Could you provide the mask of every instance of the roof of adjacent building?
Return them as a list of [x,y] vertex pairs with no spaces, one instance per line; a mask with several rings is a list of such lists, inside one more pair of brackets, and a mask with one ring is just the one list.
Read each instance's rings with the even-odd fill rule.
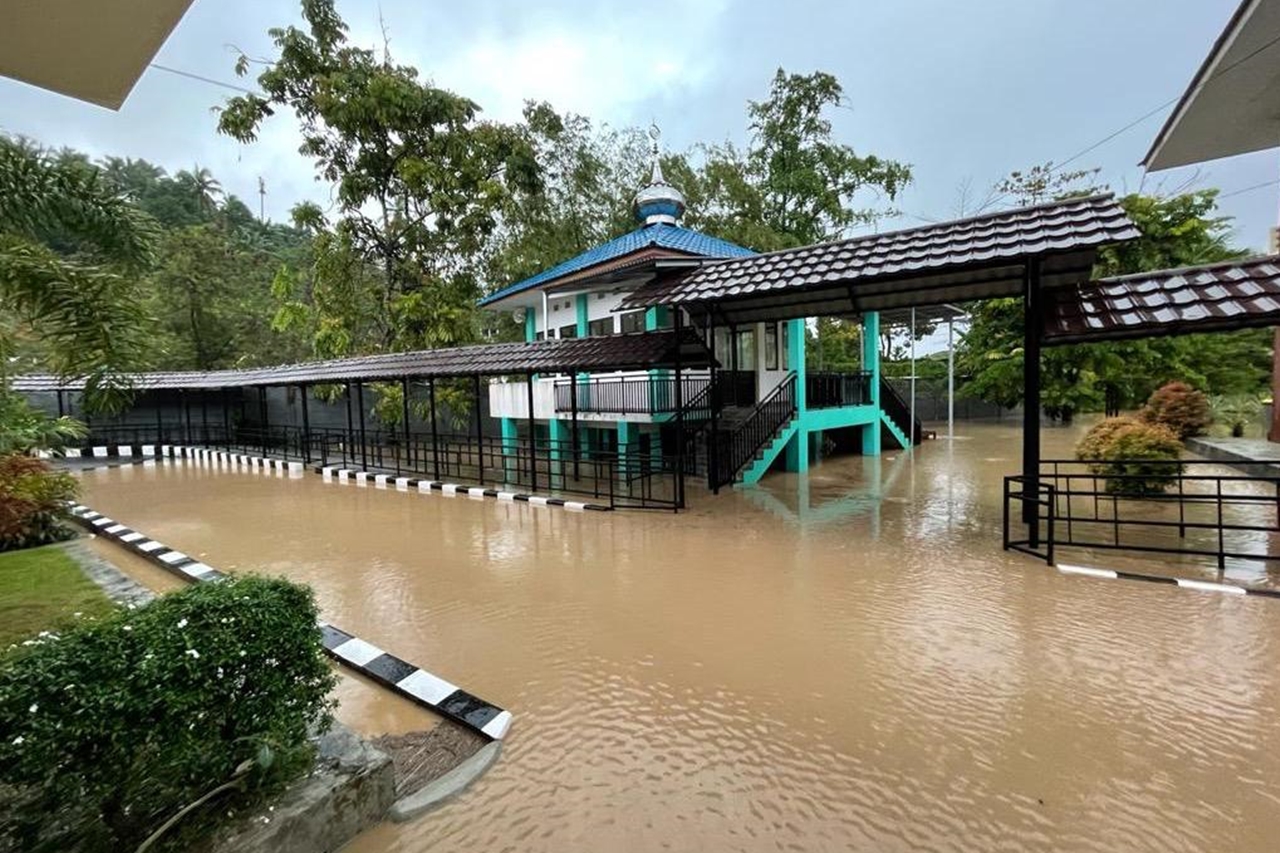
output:
[[750,250],[727,241],[669,223],[655,223],[644,226],[586,251],[537,274],[500,290],[481,300],[480,305],[487,306],[512,296],[565,278],[569,276],[648,249],[666,249],[675,257],[706,258],[720,259],[740,257],[753,254]]
[[1110,193],[1043,204],[910,229],[875,234],[704,265],[682,277],[671,275],[642,287],[623,300],[624,309],[679,304],[694,309],[714,302],[714,311],[726,320],[737,322],[851,314],[909,306],[944,304],[1022,293],[1028,263],[1038,260],[1043,284],[1048,288],[1088,278],[1098,246],[1140,237],[1140,233]]
[[1157,135],[1142,164],[1154,171],[1280,146],[1280,24],[1280,0],[1243,0],[1225,27]]
[[1097,280],[1047,294],[1044,327],[1045,343],[1054,344],[1229,330],[1280,324],[1280,254],[1202,266],[1149,272]]
[[[133,377],[133,386],[139,390],[259,387],[374,381],[588,371],[637,370],[658,367],[708,367],[712,361],[709,351],[692,330],[685,330],[678,347],[675,331],[664,331],[519,343],[504,343],[364,356],[271,367],[231,370],[144,373]],[[84,389],[83,379],[64,380],[46,373],[13,377],[12,389],[22,392],[33,392]]]

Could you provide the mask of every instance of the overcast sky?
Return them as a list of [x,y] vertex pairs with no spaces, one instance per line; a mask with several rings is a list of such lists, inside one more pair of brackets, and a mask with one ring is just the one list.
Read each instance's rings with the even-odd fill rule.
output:
[[[916,179],[899,203],[904,217],[880,227],[906,227],[957,215],[959,188],[967,182],[976,197],[1011,170],[1050,160],[1062,161],[1182,92],[1235,7],[1237,0],[972,0],[837,1],[654,0],[641,4],[564,0],[540,3],[339,0],[356,43],[381,45],[380,11],[396,61],[416,65],[426,78],[478,101],[491,118],[516,119],[524,99],[540,99],[615,125],[659,123],[665,147],[680,150],[697,141],[744,140],[744,102],[764,95],[774,70],[833,72],[844,85],[850,107],[834,116],[837,136],[857,149],[912,163]],[[115,113],[0,77],[0,129],[99,154],[144,157],[172,171],[200,164],[257,210],[257,176],[267,180],[267,215],[278,220],[302,197],[328,203],[328,187],[314,182],[312,164],[296,153],[298,139],[287,115],[271,121],[259,142],[245,147],[215,134],[212,108],[230,92],[153,68],[147,71],[122,109]],[[197,0],[155,59],[163,65],[233,83],[234,45],[257,57],[272,55],[266,28],[297,21],[297,3],[290,0]],[[1144,177],[1138,166],[1167,109],[1077,160],[1078,165],[1102,167],[1102,176],[1116,191],[1213,185],[1229,193],[1276,179],[1280,154],[1270,151]],[[1276,219],[1280,189],[1274,184],[1223,199],[1222,208],[1236,219],[1238,242],[1261,250]]]

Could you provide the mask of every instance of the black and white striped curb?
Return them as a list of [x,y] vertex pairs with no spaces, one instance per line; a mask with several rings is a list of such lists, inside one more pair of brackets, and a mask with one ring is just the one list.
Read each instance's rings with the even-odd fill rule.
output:
[[1262,589],[1231,584],[1140,573],[1059,563],[1056,567],[1059,573],[1103,579],[1118,579],[1176,586],[1183,589],[1205,592],[1232,595],[1247,595],[1270,598],[1280,598],[1280,590]]
[[[504,739],[513,719],[511,713],[483,700],[447,681],[382,650],[378,647],[321,620],[322,641],[326,652],[341,664],[383,685],[414,702],[496,740]],[[173,549],[83,505],[77,504],[71,507],[71,515],[88,530],[118,543],[158,566],[188,581],[211,582],[227,578],[226,574],[177,550]]]
[[[96,459],[185,459],[202,463],[244,467],[249,469],[272,470],[288,474],[292,477],[302,477],[305,465],[299,461],[290,461],[273,457],[253,456],[209,447],[165,444],[161,445],[140,445],[136,454],[132,445],[99,445],[83,448],[67,448],[62,451],[63,457],[71,459],[91,458]],[[52,455],[43,450],[39,455],[46,459]]]
[[336,466],[314,467],[314,472],[322,475],[324,481],[366,486],[371,485],[378,488],[427,493],[436,491],[447,496],[465,496],[478,499],[494,498],[500,501],[524,502],[537,506],[550,506],[561,507],[573,511],[611,511],[611,506],[567,499],[450,483],[343,468]]

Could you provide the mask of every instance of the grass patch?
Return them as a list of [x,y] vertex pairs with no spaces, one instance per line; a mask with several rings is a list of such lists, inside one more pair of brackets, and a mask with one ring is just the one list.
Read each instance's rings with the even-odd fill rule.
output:
[[58,545],[50,545],[0,554],[0,651],[43,630],[50,630],[74,618],[73,614],[80,612],[83,617],[105,615],[114,606],[103,591],[83,573],[75,561]]

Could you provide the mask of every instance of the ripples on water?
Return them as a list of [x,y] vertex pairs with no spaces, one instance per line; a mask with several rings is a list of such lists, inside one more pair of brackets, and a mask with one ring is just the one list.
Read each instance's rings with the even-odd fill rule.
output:
[[[1275,639],[1280,603],[1057,575],[1036,562],[999,552],[999,478],[1017,464],[1005,451],[1017,434],[1002,427],[970,427],[971,441],[927,444],[916,456],[832,460],[802,478],[775,476],[762,488],[702,498],[687,514],[575,514],[549,509],[186,469],[129,469],[89,477],[93,506],[216,565],[278,572],[314,584],[327,618],[514,711],[516,722],[498,765],[465,796],[415,824],[380,826],[349,850],[591,851],[622,850],[1128,851],[1273,850],[1280,827]],[[362,694],[343,714],[366,732],[409,726],[417,710],[373,693]]]

